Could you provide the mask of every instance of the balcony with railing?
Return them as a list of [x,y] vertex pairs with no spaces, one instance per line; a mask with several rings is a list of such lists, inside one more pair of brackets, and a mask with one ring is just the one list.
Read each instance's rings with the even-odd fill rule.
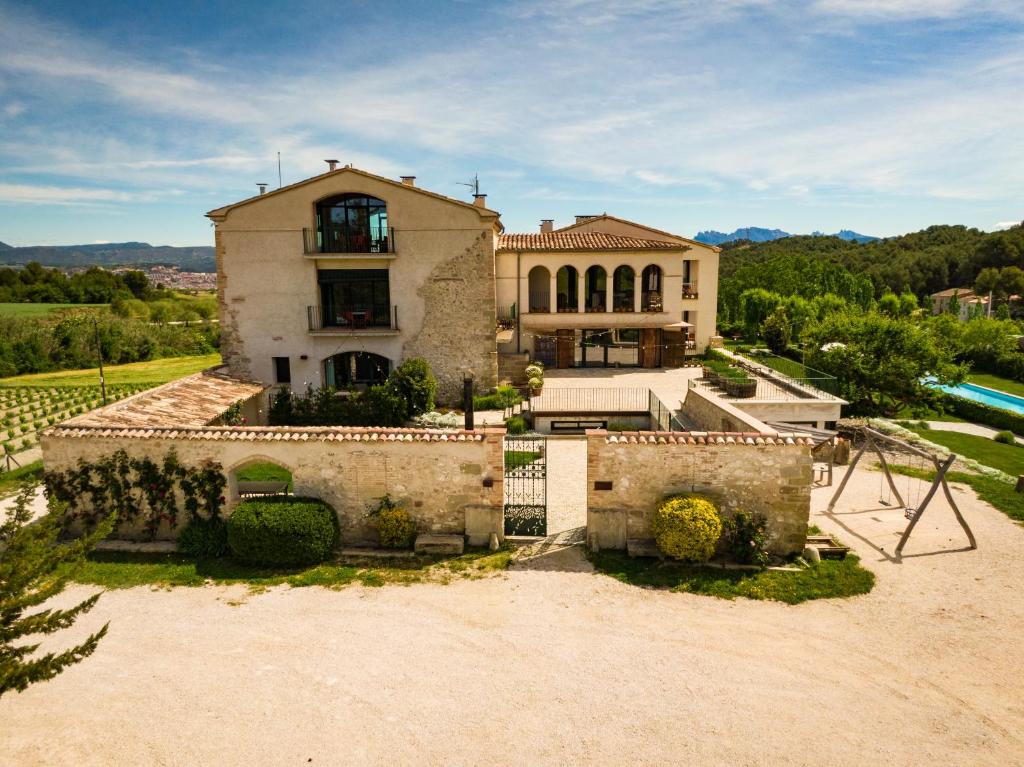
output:
[[307,307],[308,326],[311,333],[322,334],[377,335],[390,335],[399,331],[397,306],[361,305],[327,307],[318,305]]
[[681,297],[684,299],[697,299],[698,297],[697,285],[694,281],[690,283],[683,283]]
[[394,257],[394,227],[371,227],[360,229],[354,229],[350,227],[328,225],[320,228],[303,228],[304,253],[308,256],[316,256],[326,254],[349,255],[368,255]]

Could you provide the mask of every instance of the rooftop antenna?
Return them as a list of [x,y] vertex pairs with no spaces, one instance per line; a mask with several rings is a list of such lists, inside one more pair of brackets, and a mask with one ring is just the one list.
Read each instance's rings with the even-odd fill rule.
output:
[[480,196],[479,189],[479,182],[478,175],[474,174],[472,182],[455,182],[459,185],[470,187],[473,191],[474,198]]
[[278,172],[279,178],[279,189],[282,185],[281,162],[281,154],[278,150],[277,155]]

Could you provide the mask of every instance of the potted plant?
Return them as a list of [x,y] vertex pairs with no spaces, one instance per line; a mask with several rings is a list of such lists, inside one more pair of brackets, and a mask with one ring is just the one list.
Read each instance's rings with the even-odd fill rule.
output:
[[539,396],[542,390],[543,380],[537,377],[533,377],[529,379],[528,383],[530,390],[532,396]]
[[756,379],[741,374],[726,380],[725,385],[726,393],[730,396],[738,398],[751,398],[755,396],[757,387]]

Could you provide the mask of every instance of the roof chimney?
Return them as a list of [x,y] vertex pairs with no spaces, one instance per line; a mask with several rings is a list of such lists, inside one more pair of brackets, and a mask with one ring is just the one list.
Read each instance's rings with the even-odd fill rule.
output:
[[485,208],[486,206],[486,200],[487,194],[478,194],[475,195],[473,204],[478,207]]
[[335,159],[328,159],[324,161],[329,165],[329,171],[335,171],[340,161]]
[[403,185],[414,187],[415,186],[415,182],[416,176],[401,176],[400,178]]
[[598,218],[598,216],[593,214],[589,214],[581,215],[577,214],[575,217],[575,223],[579,224],[591,219]]
[[543,219],[540,223],[540,233],[553,233],[553,219]]
[[267,182],[256,182],[259,191],[259,195],[262,195],[266,193],[267,186],[268,186]]

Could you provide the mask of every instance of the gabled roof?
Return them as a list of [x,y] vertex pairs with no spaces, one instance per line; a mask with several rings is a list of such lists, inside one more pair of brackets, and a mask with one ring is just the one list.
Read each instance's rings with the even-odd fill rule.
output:
[[216,220],[222,218],[232,209],[245,205],[259,202],[331,176],[343,174],[353,174],[398,187],[403,190],[416,192],[453,204],[469,208],[483,215],[499,216],[499,212],[486,208],[480,207],[464,201],[442,195],[419,187],[407,185],[397,181],[349,166],[344,167],[302,180],[298,182],[245,199],[238,202],[209,211],[206,216]]
[[930,298],[935,298],[952,297],[955,293],[959,299],[975,296],[972,288],[949,288],[944,290],[931,294]]
[[549,233],[514,233],[500,235],[497,248],[497,252],[520,251],[584,251],[588,252],[649,250],[690,251],[691,246],[681,243],[636,238],[599,232],[567,232],[557,231]]
[[705,243],[673,233],[658,229],[644,224],[614,216],[604,213],[604,214],[593,216],[572,224],[553,230],[556,232],[568,232],[596,221],[605,220],[612,221],[644,229],[657,234],[678,239],[685,242],[704,247],[709,248],[717,252],[721,251],[720,247]]

